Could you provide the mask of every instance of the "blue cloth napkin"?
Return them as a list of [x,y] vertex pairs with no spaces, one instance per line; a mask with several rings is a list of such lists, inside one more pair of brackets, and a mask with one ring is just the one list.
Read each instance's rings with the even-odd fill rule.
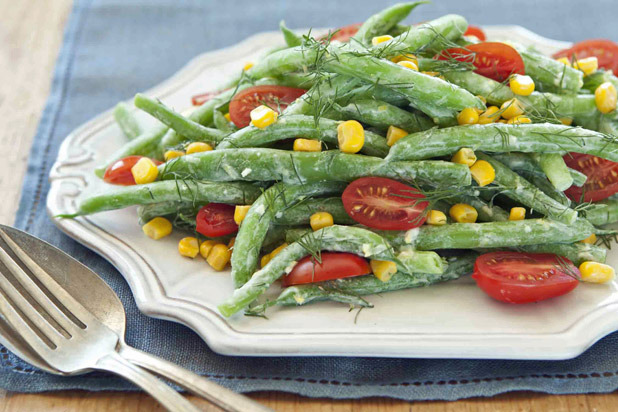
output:
[[[580,357],[565,361],[526,361],[346,358],[342,357],[281,358],[226,357],[213,353],[194,332],[181,325],[146,317],[138,311],[126,282],[110,264],[58,231],[46,214],[45,199],[49,187],[47,177],[61,141],[73,129],[116,103],[163,81],[199,53],[231,45],[257,32],[275,29],[279,20],[285,18],[290,27],[334,27],[359,21],[392,2],[363,0],[263,1],[85,0],[76,3],[65,33],[64,44],[58,59],[50,97],[39,127],[31,154],[16,225],[58,246],[100,274],[119,295],[127,311],[127,343],[176,362],[237,391],[276,390],[317,397],[356,398],[371,396],[389,396],[408,400],[453,399],[476,396],[489,396],[512,390],[531,390],[554,393],[608,392],[618,388],[618,333],[608,336]],[[583,7],[579,1],[542,2],[531,0],[513,2],[473,1],[443,0],[414,11],[414,21],[426,20],[449,12],[463,14],[476,24],[522,24],[546,37],[569,40],[597,37],[616,38],[614,20],[618,12],[618,4],[611,0],[598,0],[593,7]],[[57,377],[34,369],[1,347],[0,352],[0,387],[13,391],[33,392],[66,389],[111,390],[133,390],[131,385],[110,375],[95,373],[75,378]]]

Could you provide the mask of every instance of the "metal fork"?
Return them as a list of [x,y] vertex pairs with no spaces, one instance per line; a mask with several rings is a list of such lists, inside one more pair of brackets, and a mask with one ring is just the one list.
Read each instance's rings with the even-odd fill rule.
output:
[[104,325],[76,300],[36,263],[30,258],[26,252],[0,229],[0,235],[15,257],[0,247],[0,261],[7,270],[0,270],[0,312],[7,322],[39,356],[55,369],[68,374],[83,373],[93,370],[101,370],[118,374],[140,387],[156,399],[166,408],[171,411],[199,411],[196,407],[169,386],[150,373],[122,358],[116,351],[119,340],[118,335]]

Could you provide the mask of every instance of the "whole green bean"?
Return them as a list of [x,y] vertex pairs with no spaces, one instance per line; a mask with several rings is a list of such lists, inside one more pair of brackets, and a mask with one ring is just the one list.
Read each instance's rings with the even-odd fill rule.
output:
[[557,190],[549,181],[545,175],[541,175],[530,172],[523,171],[515,172],[531,183],[539,189],[548,196],[557,201],[561,204],[568,207],[572,204],[570,200],[563,192]]
[[571,243],[572,244],[560,243],[555,243],[523,246],[516,248],[526,252],[539,253],[550,253],[565,257],[572,261],[577,266],[578,266],[585,261],[592,261],[604,263],[606,259],[607,249],[597,246],[581,242]]
[[354,119],[366,124],[385,130],[392,125],[411,133],[427,130],[435,126],[433,122],[426,116],[416,111],[411,112],[385,102],[373,99],[362,99],[360,100],[354,100],[349,104],[345,106],[339,106],[335,109],[344,115],[349,119]]
[[408,16],[414,8],[421,4],[428,3],[424,1],[412,2],[398,3],[368,18],[361,26],[357,32],[352,38],[351,43],[353,46],[357,43],[362,46],[371,46],[373,37],[387,33],[400,22]]
[[164,217],[174,215],[181,215],[194,217],[201,206],[203,206],[209,202],[200,202],[171,200],[169,201],[146,204],[138,206],[137,211],[140,226],[144,224],[156,217]]
[[537,161],[539,165],[551,183],[557,190],[562,192],[571,187],[573,183],[573,179],[567,166],[561,155],[558,153],[539,153],[537,154],[533,154],[533,158]]
[[614,199],[607,199],[599,202],[595,202],[592,206],[586,209],[584,213],[586,219],[593,224],[598,226],[618,222],[618,200]]
[[[526,173],[538,175],[545,178],[545,174],[536,161],[535,162],[529,154],[514,152],[510,152],[508,153],[493,153],[492,157],[504,164],[518,174]],[[584,185],[587,178],[586,175],[574,169],[569,168],[569,172],[573,180],[573,184],[580,187]],[[529,177],[523,176],[527,179]]]
[[113,112],[114,118],[116,122],[122,131],[125,136],[130,140],[134,139],[142,133],[141,127],[137,121],[128,104],[121,102],[116,105]]
[[214,110],[213,115],[213,119],[215,127],[219,130],[226,135],[233,133],[235,129],[222,112],[218,110]]
[[583,72],[566,65],[552,58],[539,53],[529,48],[518,45],[514,45],[524,61],[525,69],[526,74],[533,78],[536,88],[543,91],[552,92],[578,92],[583,85]]

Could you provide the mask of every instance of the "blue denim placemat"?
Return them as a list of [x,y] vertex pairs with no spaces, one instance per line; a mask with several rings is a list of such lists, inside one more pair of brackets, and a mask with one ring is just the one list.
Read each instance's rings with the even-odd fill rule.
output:
[[[64,44],[58,59],[49,100],[41,121],[31,154],[16,225],[60,247],[99,273],[116,291],[124,303],[127,313],[129,344],[179,363],[238,391],[279,390],[317,397],[356,398],[371,396],[388,396],[410,400],[445,399],[490,395],[513,390],[532,390],[553,393],[605,392],[618,388],[618,333],[608,336],[579,358],[566,361],[521,361],[345,358],[340,357],[284,358],[225,357],[213,353],[195,333],[180,325],[143,316],[136,307],[127,284],[111,265],[58,231],[46,215],[45,199],[48,188],[47,175],[62,140],[74,128],[116,103],[167,78],[197,54],[233,44],[256,32],[275,29],[279,20],[285,18],[290,27],[333,27],[362,20],[390,2],[340,0],[286,1],[251,1],[106,0],[92,1],[77,1],[65,33]],[[611,0],[597,1],[594,7],[582,7],[581,1],[541,2],[530,0],[503,2],[499,7],[492,1],[442,1],[415,10],[415,21],[425,20],[450,12],[463,14],[477,24],[520,23],[545,36],[567,40],[595,37],[616,37],[614,22],[618,5]],[[105,374],[95,373],[75,378],[60,378],[36,370],[1,348],[0,387],[13,391],[32,392],[65,389],[128,390],[135,389],[123,381]]]

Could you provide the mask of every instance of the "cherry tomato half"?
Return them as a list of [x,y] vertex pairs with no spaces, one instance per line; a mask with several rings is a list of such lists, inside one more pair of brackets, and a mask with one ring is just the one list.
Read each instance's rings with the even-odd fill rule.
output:
[[250,124],[250,112],[255,108],[261,105],[266,105],[275,110],[283,110],[291,103],[304,94],[307,90],[283,86],[267,85],[250,87],[241,91],[234,96],[230,102],[229,111],[232,122],[239,128],[245,127]]
[[464,32],[464,36],[472,36],[476,37],[479,41],[484,41],[486,40],[486,36],[484,32],[480,27],[472,25],[469,25],[465,33]]
[[[332,30],[333,35],[331,37],[331,41],[336,40],[336,41],[345,42],[349,41],[358,31],[362,24],[362,23],[349,24],[351,25],[344,26],[333,31]],[[325,36],[320,39],[324,40],[328,38],[328,36]]]
[[294,285],[311,283],[329,280],[363,275],[371,273],[370,267],[366,259],[352,253],[336,252],[321,252],[321,263],[316,262],[311,256],[307,256],[299,261],[288,275],[284,276],[282,280],[282,285],[286,287]]
[[394,180],[386,178],[374,177],[364,177],[354,181],[347,186],[342,195],[342,199],[344,207],[349,216],[359,223],[372,228],[384,230],[406,230],[421,226],[425,222],[426,218],[424,211],[428,205],[428,202],[420,200],[425,198],[417,189]]
[[197,106],[199,106],[217,96],[227,89],[222,90],[207,92],[192,96],[191,101],[192,101],[192,105]]
[[[106,183],[118,185],[135,185],[136,183],[130,169],[144,156],[128,156],[118,160],[107,168],[104,174],[103,179]],[[163,164],[161,162],[154,159],[150,159],[157,165]]]
[[618,163],[607,160],[591,155],[575,153],[570,153],[563,157],[567,166],[583,173],[588,177],[583,187],[572,186],[564,192],[572,200],[578,202],[582,201],[582,195],[584,202],[593,202],[605,199],[618,192]]
[[525,74],[525,68],[523,60],[517,51],[512,47],[500,42],[484,42],[470,45],[465,48],[453,48],[445,50],[436,57],[441,60],[447,60],[451,58],[460,61],[473,63],[476,68],[474,72],[497,81],[502,82],[509,78],[513,74]]
[[216,203],[210,203],[207,205],[202,207],[199,211],[196,217],[196,230],[205,236],[210,237],[216,237],[223,236],[234,233],[238,231],[238,226],[234,220],[234,216],[235,206],[226,204]]
[[570,48],[559,51],[553,57],[557,58],[566,57],[570,60],[574,55],[579,59],[589,57],[597,57],[598,61],[599,67],[608,70],[613,70],[614,74],[618,74],[618,44],[612,41],[604,39],[594,39],[590,40],[587,40],[577,43]]
[[472,277],[483,291],[493,298],[503,302],[519,304],[539,301],[563,295],[573,290],[579,283],[577,278],[581,276],[579,271],[570,260],[563,258],[559,259],[557,255],[542,253],[528,253],[503,251],[484,254],[477,258]]

